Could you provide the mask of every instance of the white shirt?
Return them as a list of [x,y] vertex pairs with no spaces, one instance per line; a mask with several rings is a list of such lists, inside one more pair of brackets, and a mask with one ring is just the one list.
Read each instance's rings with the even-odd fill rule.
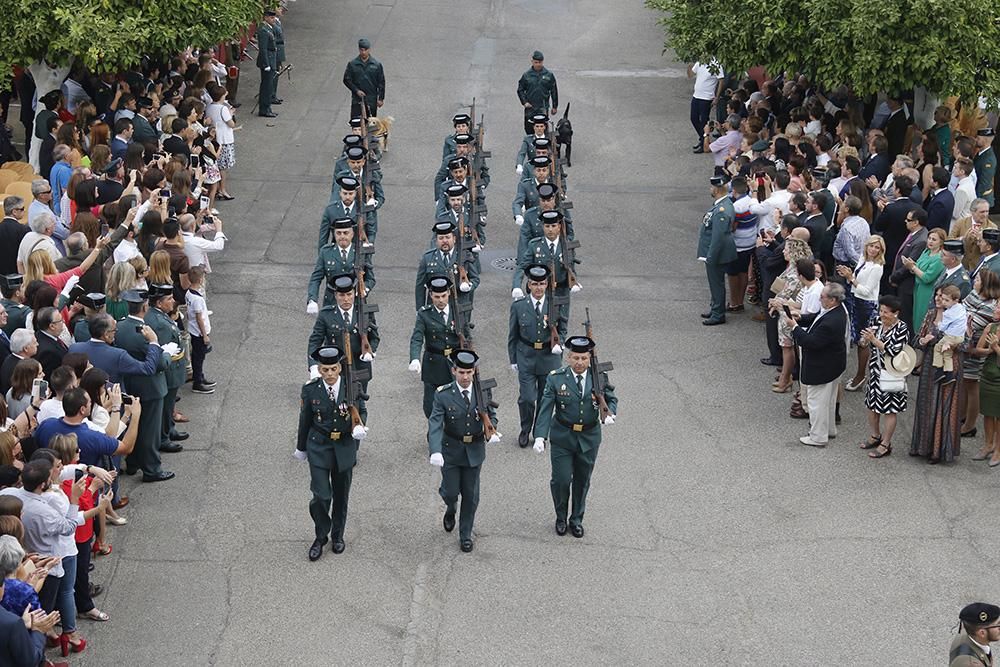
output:
[[841,176],[830,180],[827,189],[835,194],[839,196],[839,192],[848,181],[849,179],[846,177]]
[[62,257],[51,237],[30,230],[22,239],[18,248],[17,261],[26,265],[29,254],[34,250],[47,250],[54,263]]
[[535,309],[540,308],[544,314],[545,311],[544,296],[543,294],[543,298],[537,300],[532,296],[529,297],[532,303],[532,308]]
[[333,385],[328,384],[324,379],[323,383],[324,391],[326,391],[329,396],[331,387],[333,388],[333,394],[335,398],[339,398],[339,395],[341,383],[341,379],[339,376],[337,380]]
[[221,231],[216,233],[215,239],[211,241],[189,232],[181,232],[184,239],[184,252],[189,262],[190,266],[203,266],[208,274],[212,272],[207,253],[220,251],[224,249],[227,238]]
[[230,144],[234,144],[234,131],[227,123],[233,120],[231,110],[225,105],[221,103],[211,103],[206,110],[206,115],[212,119],[212,124],[215,128],[217,141],[221,145]]
[[976,198],[975,187],[975,183],[970,175],[958,180],[958,184],[954,192],[954,198],[955,202],[953,210],[952,221],[953,224],[959,220],[971,214],[971,202]]
[[806,125],[804,130],[804,134],[811,135],[819,135],[822,131],[822,122],[819,120],[810,120]]
[[[198,294],[189,289],[186,293],[185,298],[188,310],[187,327],[188,334],[201,337],[211,333],[211,326],[209,317],[211,313],[207,308],[206,299],[200,294]],[[196,313],[201,313],[205,328],[204,332],[201,330]]]
[[[723,69],[715,60],[708,64],[702,64],[696,61],[692,66],[692,71],[696,76],[693,94],[694,99],[707,100],[714,100],[716,95],[716,91],[718,80],[725,76]],[[710,65],[717,68],[718,74],[713,74],[709,68]]]
[[819,280],[815,280],[812,284],[804,288],[800,291],[801,301],[801,314],[804,315],[819,312],[821,309],[820,295],[824,286]]
[[792,197],[792,193],[785,189],[775,189],[768,198],[759,203],[755,202],[752,203],[749,210],[760,218],[762,222],[769,227],[773,227],[772,215],[774,210],[780,210],[783,216],[790,213],[789,203]]
[[115,249],[113,253],[113,258],[115,263],[119,263],[126,262],[132,258],[141,254],[135,241],[126,237],[122,239],[118,246]]
[[584,390],[586,389],[587,373],[586,369],[578,375],[570,369],[573,376],[573,382],[576,383],[578,376],[580,379],[580,385]]

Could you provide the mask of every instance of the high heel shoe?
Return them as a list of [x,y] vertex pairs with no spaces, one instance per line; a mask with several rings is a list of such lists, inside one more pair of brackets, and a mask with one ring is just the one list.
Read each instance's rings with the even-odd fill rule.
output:
[[79,638],[78,643],[73,643],[70,638],[70,635],[65,633],[59,636],[62,657],[67,657],[71,651],[74,653],[80,653],[84,651],[87,643],[85,639]]
[[964,438],[969,437],[975,437],[977,434],[977,427],[973,427],[970,431],[964,431],[960,433],[960,437]]
[[972,457],[972,461],[982,461],[990,458],[993,452],[993,449],[984,447],[979,452],[979,453]]
[[782,394],[791,392],[792,384],[790,381],[788,384],[784,385],[776,384],[772,386],[772,392]]

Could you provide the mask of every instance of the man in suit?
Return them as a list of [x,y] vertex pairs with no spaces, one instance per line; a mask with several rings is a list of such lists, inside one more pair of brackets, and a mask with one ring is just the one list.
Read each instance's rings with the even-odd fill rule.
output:
[[[547,376],[534,429],[534,450],[541,454],[544,450],[546,437],[550,445],[551,474],[550,487],[556,516],[555,531],[560,536],[567,532],[567,522],[573,536],[581,539],[584,535],[583,519],[589,485],[601,441],[601,426],[614,424],[618,401],[613,388],[602,371],[603,396],[597,395],[590,354],[594,347],[594,341],[587,336],[574,336],[567,339],[568,365],[552,372]],[[607,406],[607,415],[602,417],[602,402]]]
[[[553,346],[547,314],[549,271],[543,264],[524,267],[524,274],[527,279],[528,296],[516,299],[510,306],[507,346],[509,363],[518,376],[519,387],[518,402],[520,425],[518,443],[523,449],[530,444],[530,436],[543,390],[546,377],[560,366],[562,349],[560,344]],[[558,342],[564,340],[567,333],[567,319],[560,310],[560,316],[555,324]]]
[[996,155],[992,147],[995,134],[994,128],[986,127],[977,131],[976,143],[977,151],[973,160],[975,173],[977,177],[976,186],[977,197],[986,199],[992,208],[995,202],[994,190],[997,167]]
[[821,307],[820,312],[805,315],[796,323],[789,320],[787,314],[782,314],[785,324],[792,327],[792,339],[801,348],[800,381],[806,391],[810,425],[809,434],[798,439],[804,446],[825,447],[830,437],[836,435],[836,404],[839,379],[845,370],[847,361],[847,343],[849,335],[847,312],[843,305],[845,291],[842,285],[831,282],[824,287],[820,297]]
[[905,153],[905,146],[907,130],[911,122],[909,111],[902,99],[895,97],[888,97],[887,102],[890,111],[890,115],[885,125],[884,130],[887,146],[888,154],[893,156]]
[[121,383],[126,375],[145,375],[150,376],[156,373],[162,354],[155,333],[150,329],[141,335],[150,343],[143,358],[136,359],[123,349],[113,346],[119,324],[108,313],[99,313],[88,321],[91,337],[89,341],[73,343],[69,348],[69,352],[86,354],[91,364],[107,373],[111,383]]
[[132,117],[133,125],[133,133],[132,140],[145,145],[150,144],[154,144],[158,141],[159,134],[154,126],[158,112],[153,106],[153,99],[143,96],[136,99],[136,114]]
[[707,313],[702,313],[703,325],[711,326],[725,323],[726,294],[725,273],[726,265],[736,260],[737,254],[735,243],[732,236],[735,216],[732,202],[728,195],[728,178],[724,175],[710,177],[710,189],[714,202],[710,210],[705,214],[700,232],[697,254],[698,259],[705,262],[711,298],[710,308]]
[[806,217],[802,225],[810,231],[809,244],[815,258],[822,258],[823,252],[828,245],[832,251],[832,245],[827,243],[826,237],[828,233],[829,221],[823,213],[824,208],[827,202],[827,197],[824,191],[818,190],[809,193],[806,204]]
[[[449,292],[453,281],[446,276],[433,276],[426,282],[431,295],[431,304],[418,309],[414,327],[410,342],[410,359],[409,370],[419,373],[424,384],[423,407],[425,417],[429,418],[432,410],[434,394],[438,386],[446,384],[452,379],[448,359],[453,351],[459,347],[458,335],[456,329],[453,306],[449,301]],[[421,348],[423,353],[421,362]]]
[[944,269],[936,281],[934,286],[935,290],[939,287],[946,285],[954,285],[959,288],[962,300],[968,295],[972,288],[972,280],[969,273],[962,264],[962,259],[964,251],[964,243],[959,240],[945,240],[941,254],[941,258]]
[[256,64],[260,71],[260,82],[258,96],[258,116],[273,118],[278,115],[271,110],[271,105],[275,89],[275,80],[277,69],[277,48],[275,39],[274,26],[276,19],[276,13],[272,10],[265,10],[263,20],[258,24],[256,34],[258,46],[258,53]]
[[[326,288],[321,302],[324,307],[333,305],[335,299],[333,280],[336,276],[349,273],[353,274],[357,272],[357,246],[354,242],[354,221],[349,217],[341,217],[333,220],[334,243],[328,243],[320,249],[308,286],[307,314],[318,314],[319,291],[321,282],[326,281]],[[371,257],[362,247],[364,279],[365,289],[369,291],[375,287],[375,280]]]
[[132,138],[134,133],[134,127],[132,119],[128,118],[120,118],[114,122],[114,129],[115,135],[111,140],[109,145],[112,159],[124,159],[128,146],[132,142]]
[[907,212],[905,220],[907,235],[902,244],[894,256],[889,279],[890,284],[894,289],[901,302],[901,318],[905,322],[911,322],[913,310],[913,296],[915,288],[915,276],[910,270],[903,257],[916,262],[926,248],[928,233],[926,225],[927,215],[923,209],[915,208]]
[[883,184],[892,170],[892,162],[895,158],[888,153],[888,142],[885,136],[878,134],[874,134],[869,141],[870,154],[859,174],[862,181],[866,181],[874,176],[878,185]]
[[[455,526],[456,505],[461,494],[461,505],[459,515],[459,538],[461,551],[467,553],[473,550],[473,526],[479,499],[480,470],[486,454],[486,445],[500,442],[500,433],[495,431],[497,421],[495,409],[490,405],[479,405],[473,383],[479,358],[472,350],[456,350],[452,355],[454,381],[438,388],[434,395],[432,411],[428,421],[428,441],[431,465],[441,468],[442,479],[439,494],[446,504],[443,525],[446,532],[451,532]],[[486,425],[479,412],[486,412],[494,430],[487,438]]]
[[186,382],[186,361],[179,328],[169,314],[175,310],[173,287],[170,283],[163,285],[151,285],[149,291],[149,308],[144,318],[145,323],[153,330],[161,348],[174,344],[170,349],[175,351],[170,356],[165,373],[167,393],[164,397],[164,407],[162,411],[162,425],[158,442],[159,451],[170,453],[180,452],[184,447],[178,443],[189,438],[187,433],[176,429],[173,416],[178,390]]
[[34,358],[41,364],[46,379],[49,379],[53,370],[63,364],[62,360],[68,351],[67,347],[59,337],[65,329],[65,324],[59,311],[53,307],[43,307],[34,315],[33,322],[38,348]]
[[861,163],[859,159],[852,155],[847,155],[842,161],[842,174],[843,184],[837,192],[838,196],[842,199],[846,199],[849,194],[852,181],[858,179],[861,172]]
[[315,539],[308,551],[309,561],[317,561],[330,536],[333,542],[332,549],[336,555],[345,550],[344,538],[350,490],[359,444],[367,435],[367,429],[363,424],[353,425],[349,406],[346,402],[347,390],[341,371],[342,350],[335,345],[318,349],[313,356],[320,376],[304,385],[301,392],[296,448],[293,454],[297,460],[309,462],[312,498],[308,506],[315,530]]
[[39,152],[39,173],[41,177],[47,181],[50,176],[51,170],[55,162],[53,152],[57,142],[56,133],[63,122],[56,116],[50,116],[46,122],[46,134],[42,140]]
[[20,242],[29,230],[28,226],[21,222],[25,217],[26,207],[22,198],[11,194],[3,199],[3,218],[0,222],[0,275],[17,274],[17,253]]
[[938,166],[932,169],[933,188],[925,206],[928,216],[927,228],[938,228],[948,230],[952,221],[952,215],[955,205],[955,197],[948,187],[951,177],[950,173],[943,167]]
[[18,328],[10,336],[10,353],[0,366],[0,394],[5,394],[9,388],[13,371],[18,362],[24,359],[33,358],[37,352],[38,346],[37,340],[30,330],[23,328]]
[[[908,196],[913,187],[913,182],[907,177],[902,175],[894,179],[894,191],[895,197],[894,201],[878,200],[879,211],[873,223],[873,232],[882,235],[886,245],[886,257],[888,261],[894,261],[903,242],[909,233],[906,224],[907,215],[912,210],[919,208],[918,204],[910,200]],[[887,294],[894,293],[889,280],[892,272],[884,272],[881,283],[881,292]]]
[[987,603],[977,602],[965,606],[960,612],[959,616],[963,631],[952,641],[949,651],[949,667],[993,667],[994,661],[990,643],[1000,641],[1000,627],[997,623],[1000,618],[1000,607]]

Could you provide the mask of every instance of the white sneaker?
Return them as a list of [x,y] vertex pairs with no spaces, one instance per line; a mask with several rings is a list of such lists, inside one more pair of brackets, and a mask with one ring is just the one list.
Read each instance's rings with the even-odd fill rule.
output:
[[813,440],[807,435],[799,438],[799,442],[804,445],[821,448],[826,446],[826,442],[818,442]]

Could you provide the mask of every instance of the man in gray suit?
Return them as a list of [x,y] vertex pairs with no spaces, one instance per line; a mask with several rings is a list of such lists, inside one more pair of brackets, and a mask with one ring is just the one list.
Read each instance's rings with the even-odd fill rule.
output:
[[913,208],[906,213],[905,222],[908,233],[894,258],[892,269],[889,280],[891,286],[895,287],[897,296],[899,296],[902,306],[900,318],[905,322],[911,322],[913,311],[913,297],[915,286],[915,276],[909,269],[903,258],[917,261],[926,248],[928,233],[926,228],[927,214],[923,209]]

